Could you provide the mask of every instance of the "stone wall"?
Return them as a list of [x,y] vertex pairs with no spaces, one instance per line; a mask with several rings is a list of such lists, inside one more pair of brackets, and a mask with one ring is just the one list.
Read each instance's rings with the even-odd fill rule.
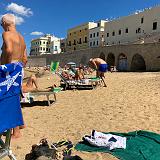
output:
[[[77,51],[75,51],[71,53],[67,53],[51,55],[44,55],[39,57],[35,57],[29,58],[29,65],[33,66],[37,65],[42,66],[51,64],[51,61],[59,61],[62,66],[67,63],[70,62],[74,62],[78,64],[87,64],[90,58],[96,57],[100,57],[107,61],[108,61],[109,55],[111,55],[113,63],[108,65],[114,65],[118,67],[116,68],[120,68],[120,55],[122,54],[126,56],[125,60],[127,64],[126,65],[126,70],[129,71],[133,71],[140,70],[144,68],[148,71],[160,71],[160,58],[157,57],[160,57],[160,43],[151,43],[147,44],[140,44],[122,45],[118,45],[102,47]],[[134,66],[137,65],[139,66]]]

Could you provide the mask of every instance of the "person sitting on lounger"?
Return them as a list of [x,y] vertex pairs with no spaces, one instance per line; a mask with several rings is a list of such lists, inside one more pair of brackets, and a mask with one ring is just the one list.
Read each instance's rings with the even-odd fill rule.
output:
[[80,66],[76,71],[75,76],[76,81],[77,80],[81,80],[85,78],[84,75],[84,71],[82,66]]
[[108,68],[108,66],[106,62],[102,59],[100,58],[91,58],[89,61],[89,65],[96,70],[96,76],[101,78],[104,84],[104,88],[105,87],[107,86],[103,78],[105,78],[104,73],[107,72]]
[[54,87],[56,87],[56,85],[54,85],[50,87],[49,87],[46,89],[40,89],[38,86],[38,84],[36,74],[35,76],[34,74],[30,76],[27,82],[22,84],[22,91],[23,93],[32,92],[37,92],[35,91],[39,92],[37,91],[42,92],[49,91],[53,90]]

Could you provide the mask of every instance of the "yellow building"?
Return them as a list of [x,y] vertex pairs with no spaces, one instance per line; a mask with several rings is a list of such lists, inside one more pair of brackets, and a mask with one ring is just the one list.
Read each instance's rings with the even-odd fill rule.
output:
[[97,23],[93,22],[90,22],[83,24],[70,29],[67,32],[67,51],[71,51],[85,49],[89,47],[89,40],[88,42],[89,36],[89,30],[92,28],[97,27]]

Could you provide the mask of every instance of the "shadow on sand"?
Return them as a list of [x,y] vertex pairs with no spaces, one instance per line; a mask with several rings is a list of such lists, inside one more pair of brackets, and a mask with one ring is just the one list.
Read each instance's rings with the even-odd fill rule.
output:
[[[40,106],[44,106],[48,107],[48,101],[35,101],[31,103],[21,103],[22,108],[29,107]],[[50,101],[51,105],[53,102],[53,105],[55,101]]]

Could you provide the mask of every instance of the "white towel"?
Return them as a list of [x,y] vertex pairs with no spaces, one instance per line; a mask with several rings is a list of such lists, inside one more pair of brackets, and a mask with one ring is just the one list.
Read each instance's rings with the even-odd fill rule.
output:
[[126,147],[126,137],[117,136],[112,134],[105,134],[101,132],[94,131],[93,130],[92,135],[91,137],[85,136],[84,139],[90,143],[92,145],[100,147],[106,147],[110,150],[117,149],[115,148],[120,148],[125,149]]

